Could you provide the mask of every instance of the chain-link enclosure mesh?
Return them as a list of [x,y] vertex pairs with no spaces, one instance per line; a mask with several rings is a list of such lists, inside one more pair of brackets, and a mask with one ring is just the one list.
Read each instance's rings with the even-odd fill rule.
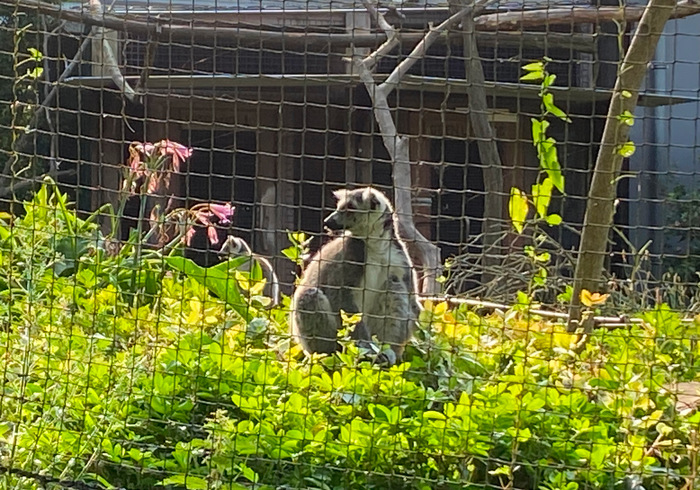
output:
[[[74,488],[261,489],[693,489],[700,483],[699,345],[700,171],[697,152],[700,103],[699,11],[693,2],[588,2],[584,0],[366,3],[287,0],[238,2],[145,0],[74,1],[0,0],[0,487],[4,489]],[[604,149],[622,162],[605,183],[614,193],[614,222],[594,232],[608,237],[603,270],[574,288],[584,222],[597,212],[588,194]],[[640,86],[614,88],[638,32],[651,54]],[[645,8],[671,14],[658,42],[643,28]],[[611,148],[600,148],[606,123],[631,131]],[[637,98],[632,110],[608,116],[611,97]]]

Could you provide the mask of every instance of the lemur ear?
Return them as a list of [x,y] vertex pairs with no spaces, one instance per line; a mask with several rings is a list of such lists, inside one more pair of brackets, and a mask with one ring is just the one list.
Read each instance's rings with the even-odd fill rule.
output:
[[370,194],[370,207],[372,210],[376,210],[380,208],[381,207],[381,203],[377,195],[368,190]]
[[333,191],[333,194],[336,199],[336,200],[340,201],[341,200],[345,197],[347,196],[347,189],[340,189]]

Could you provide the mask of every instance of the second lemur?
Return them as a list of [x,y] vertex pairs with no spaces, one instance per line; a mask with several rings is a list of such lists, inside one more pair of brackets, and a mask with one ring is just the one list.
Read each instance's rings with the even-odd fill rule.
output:
[[264,296],[271,299],[271,301],[266,308],[271,308],[280,304],[280,291],[279,280],[269,260],[253,252],[249,244],[242,238],[233,236],[229,236],[222,246],[218,254],[222,258],[227,258],[246,257],[250,259],[242,263],[238,269],[242,271],[251,272],[253,261],[257,262],[261,269],[265,283],[263,291]]
[[361,346],[370,346],[374,336],[381,344],[388,344],[391,350],[381,354],[386,362],[393,364],[401,358],[405,347],[413,333],[420,308],[417,301],[417,282],[415,272],[403,242],[398,236],[396,218],[389,199],[376,189],[368,187],[354,190],[338,190],[334,194],[338,201],[336,210],[323,221],[330,230],[344,230],[343,234],[323,246],[310,261],[303,274],[292,300],[291,326],[293,335],[307,353],[331,353],[340,348],[336,337],[342,325],[340,310],[350,314],[361,313],[361,320],[355,327],[353,336]]

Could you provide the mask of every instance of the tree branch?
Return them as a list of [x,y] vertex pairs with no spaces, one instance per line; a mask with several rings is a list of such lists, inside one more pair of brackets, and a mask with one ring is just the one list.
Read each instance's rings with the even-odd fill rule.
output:
[[361,80],[364,84],[372,101],[375,118],[379,127],[384,144],[392,160],[392,178],[394,186],[394,202],[398,225],[398,235],[407,243],[407,247],[413,263],[424,271],[420,275],[421,292],[425,294],[436,294],[440,289],[437,279],[440,274],[440,250],[428,240],[417,230],[413,219],[411,170],[408,138],[398,135],[397,129],[392,117],[386,95],[379,92],[375,81],[371,73],[363,61],[356,61],[356,66]]
[[388,23],[383,15],[379,12],[374,4],[369,0],[361,0],[367,10],[370,16],[384,32],[386,39],[383,44],[364,59],[365,66],[369,69],[373,69],[376,64],[381,57],[390,53],[393,48],[399,44],[398,34],[392,25]]
[[423,37],[410,53],[392,72],[383,83],[379,86],[379,90],[383,93],[390,94],[395,89],[399,82],[415,64],[418,60],[423,58],[426,54],[428,50],[440,35],[463,20],[467,16],[472,15],[475,8],[482,8],[492,0],[478,0],[474,5],[462,9],[458,12],[452,15],[436,27],[430,26],[429,32]]
[[11,187],[0,187],[0,198],[5,198],[16,192],[41,184],[44,178],[48,176],[54,179],[65,176],[71,176],[77,173],[75,169],[70,169],[61,171],[53,170],[37,176],[27,179],[15,184]]
[[[398,221],[399,235],[406,241],[414,263],[421,265],[423,270],[421,285],[422,292],[430,294],[439,290],[437,279],[440,272],[440,250],[428,240],[416,229],[413,216],[411,170],[408,138],[399,135],[391,113],[387,98],[396,87],[401,79],[420,58],[424,57],[430,47],[442,33],[457,24],[467,16],[471,16],[476,8],[482,9],[490,0],[478,0],[474,5],[463,9],[451,16],[437,27],[431,29],[418,43],[407,58],[400,63],[379,87],[369,71],[379,57],[375,53],[363,59],[355,61],[361,81],[363,82],[372,100],[375,117],[381,133],[384,144],[392,160],[392,175],[394,186],[394,200]],[[384,20],[378,20],[379,26],[390,27],[385,32],[389,39],[395,38],[395,30]],[[379,18],[383,17],[369,0],[363,0],[370,14]]]

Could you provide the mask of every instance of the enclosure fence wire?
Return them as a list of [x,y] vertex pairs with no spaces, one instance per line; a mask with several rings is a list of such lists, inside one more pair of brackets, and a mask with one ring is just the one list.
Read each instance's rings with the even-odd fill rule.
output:
[[[0,487],[4,489],[369,489],[509,489],[576,490],[605,488],[690,490],[700,484],[700,321],[700,168],[698,161],[700,104],[699,7],[688,1],[480,0],[471,3],[290,0],[226,2],[0,0]],[[630,69],[645,67],[639,86],[628,85]],[[601,182],[612,197],[595,200],[595,187]],[[604,205],[613,202],[613,218],[605,225]],[[586,248],[590,231],[604,249]],[[601,143],[608,133],[618,138],[612,146]]]

